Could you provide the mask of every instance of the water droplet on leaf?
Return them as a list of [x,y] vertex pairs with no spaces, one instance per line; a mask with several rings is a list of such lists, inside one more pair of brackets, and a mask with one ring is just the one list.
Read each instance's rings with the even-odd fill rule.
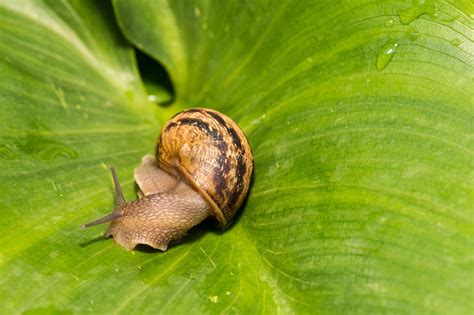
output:
[[397,11],[401,24],[407,25],[414,21],[423,15],[427,14],[431,19],[436,19],[439,11],[437,1],[433,0],[414,0],[411,6],[405,9],[401,9]]
[[387,66],[392,60],[397,50],[396,50],[399,44],[397,42],[393,43],[394,42],[390,42],[385,45],[384,46],[381,52],[377,57],[376,63],[376,67],[378,71],[381,71],[387,67]]
[[387,27],[391,27],[395,24],[396,20],[396,19],[392,17],[393,18],[388,19],[385,23],[384,25]]
[[155,102],[157,103],[159,99],[156,95],[148,95],[147,98],[148,101],[151,102]]
[[456,39],[453,39],[450,41],[451,45],[455,46],[456,47],[460,46],[462,44],[462,40],[458,38],[454,38]]

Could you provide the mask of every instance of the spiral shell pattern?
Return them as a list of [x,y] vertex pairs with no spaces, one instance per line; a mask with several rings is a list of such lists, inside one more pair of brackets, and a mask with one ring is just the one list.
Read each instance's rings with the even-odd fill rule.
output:
[[225,115],[214,110],[202,108],[192,108],[176,114],[164,127],[158,139],[157,148],[157,159],[160,168],[179,178],[183,177],[207,200],[221,226],[228,224],[246,197],[250,184],[253,171],[253,156],[248,141],[243,132],[234,121]]

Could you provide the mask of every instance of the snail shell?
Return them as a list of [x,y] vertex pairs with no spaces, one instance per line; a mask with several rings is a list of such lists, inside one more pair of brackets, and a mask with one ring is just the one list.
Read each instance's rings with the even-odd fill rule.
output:
[[253,156],[248,142],[242,130],[228,116],[210,109],[196,108],[183,111],[174,116],[165,126],[158,140],[156,154],[159,168],[177,177],[183,176],[202,196],[209,204],[215,217],[219,222],[221,226],[225,226],[232,218],[241,205],[249,189],[253,168]]

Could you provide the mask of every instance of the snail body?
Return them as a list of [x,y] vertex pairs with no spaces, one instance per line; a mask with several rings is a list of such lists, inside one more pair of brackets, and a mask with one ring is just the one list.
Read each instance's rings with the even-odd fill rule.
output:
[[228,117],[216,111],[202,108],[195,108],[178,113],[165,125],[157,141],[156,156],[148,155],[142,158],[142,163],[134,170],[134,177],[139,189],[139,199],[129,202],[125,202],[116,174],[112,167],[116,198],[116,206],[111,214],[82,226],[83,228],[107,222],[111,222],[105,237],[112,236],[118,244],[128,249],[132,249],[138,244],[145,244],[163,251],[167,249],[170,242],[180,240],[189,229],[210,217],[214,218],[222,229],[228,225],[243,202],[249,189],[253,168],[253,157],[247,140],[242,130]]

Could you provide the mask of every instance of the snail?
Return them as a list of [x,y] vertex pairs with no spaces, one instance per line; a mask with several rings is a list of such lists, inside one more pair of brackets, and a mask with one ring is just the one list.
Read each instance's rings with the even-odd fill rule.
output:
[[178,113],[165,124],[157,141],[156,156],[147,155],[142,158],[142,162],[134,171],[134,177],[139,189],[138,193],[139,199],[129,202],[125,201],[115,170],[111,167],[115,190],[116,206],[112,213],[101,218],[81,226],[82,229],[103,223],[111,222],[105,237],[112,236],[115,242],[129,250],[133,249],[138,244],[145,244],[165,252],[171,242],[182,240],[189,229],[210,217],[216,219],[220,228],[225,228],[231,221],[247,195],[253,171],[253,156],[248,142],[242,130],[227,116],[214,110],[202,108],[194,108]]

